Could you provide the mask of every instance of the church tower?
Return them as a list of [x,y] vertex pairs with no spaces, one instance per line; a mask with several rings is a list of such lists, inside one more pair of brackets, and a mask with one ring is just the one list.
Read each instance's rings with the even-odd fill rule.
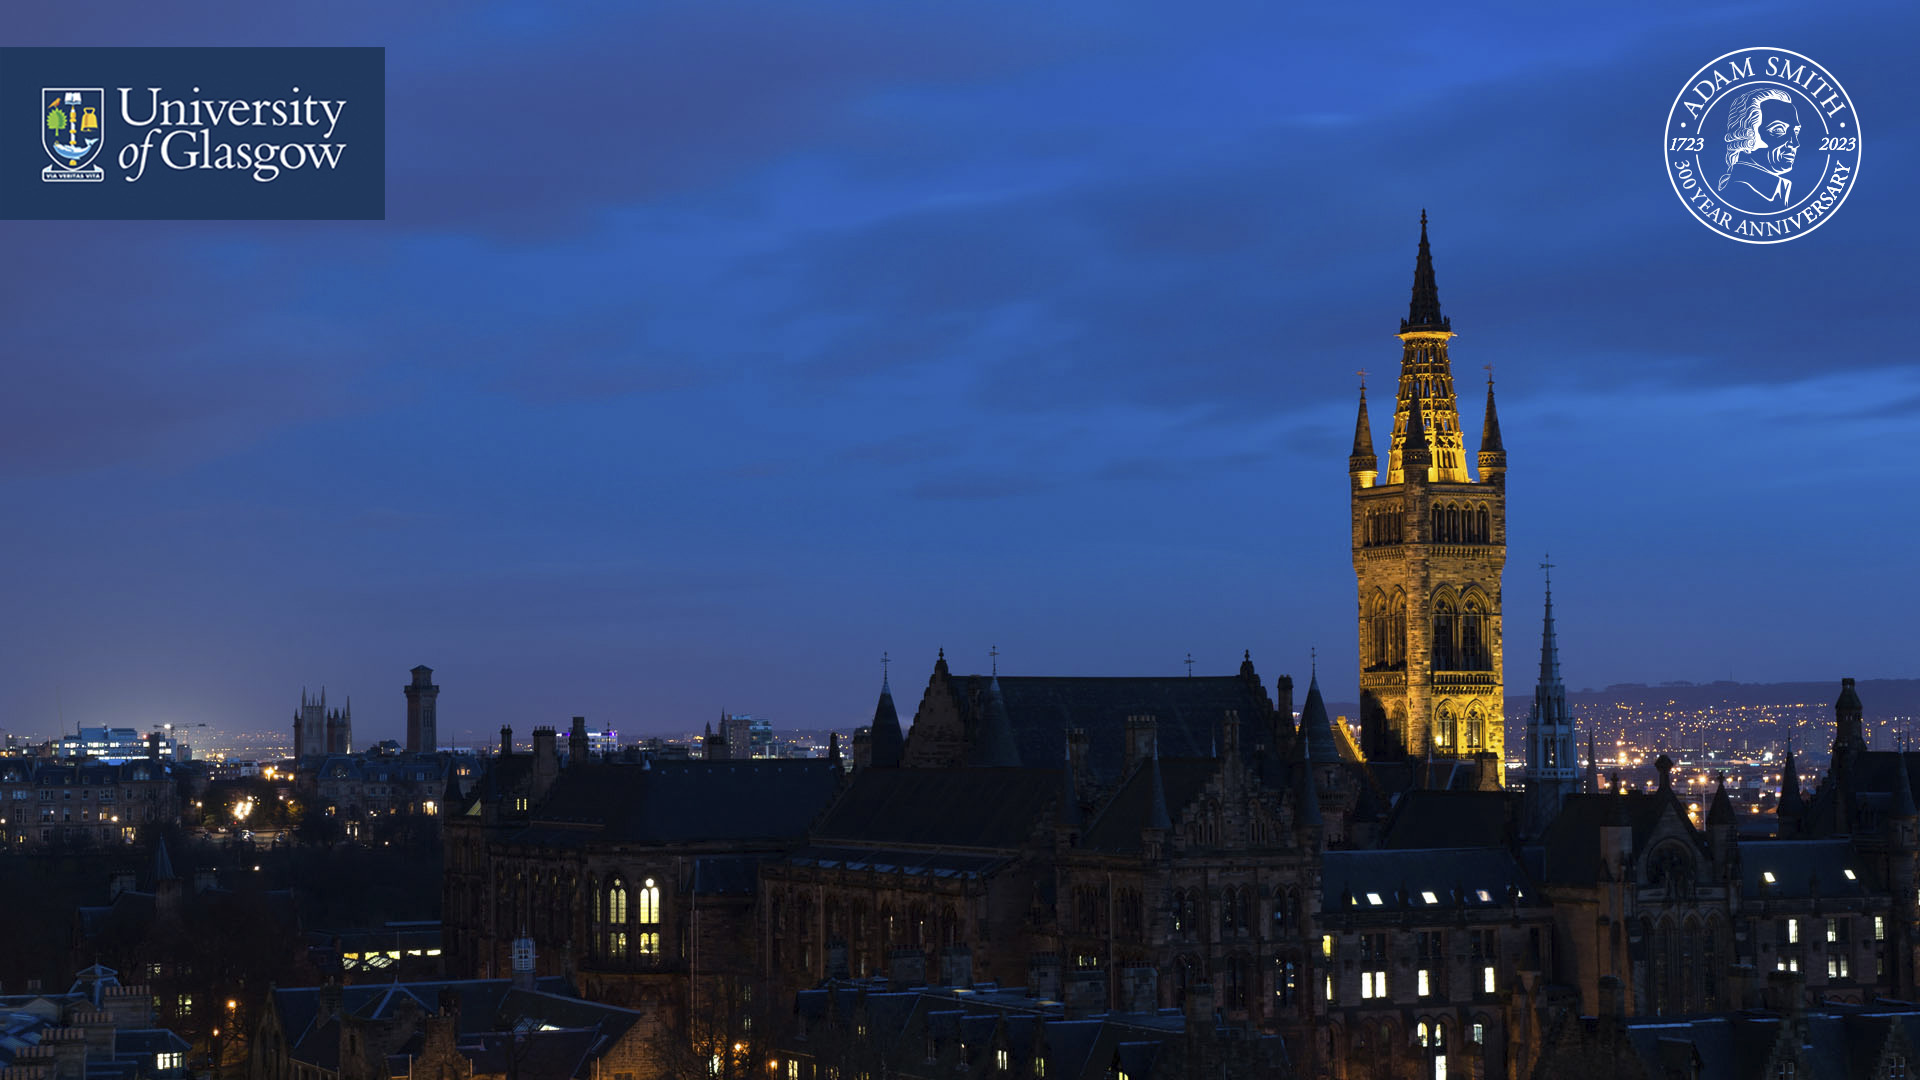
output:
[[1368,758],[1383,760],[1412,755],[1466,758],[1486,752],[1505,773],[1501,633],[1501,577],[1505,556],[1505,459],[1490,377],[1476,479],[1469,473],[1449,357],[1450,320],[1441,314],[1424,211],[1410,309],[1399,330],[1403,349],[1385,470],[1375,454],[1363,385],[1350,463],[1352,551],[1358,586],[1362,749]]
[[1545,608],[1539,677],[1528,722],[1526,812],[1529,835],[1539,836],[1559,811],[1567,795],[1576,791],[1578,767],[1573,727],[1560,670],[1551,595],[1550,564],[1542,564],[1547,573]]

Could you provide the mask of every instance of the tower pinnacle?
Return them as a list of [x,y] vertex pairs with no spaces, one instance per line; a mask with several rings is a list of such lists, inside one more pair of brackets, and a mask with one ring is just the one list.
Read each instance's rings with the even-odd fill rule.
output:
[[1478,455],[1478,464],[1483,482],[1504,482],[1500,479],[1506,468],[1506,456],[1495,402],[1494,385],[1490,364],[1488,368],[1487,394],[1481,446]]
[[1450,320],[1442,316],[1427,232],[1427,215],[1423,208],[1421,216],[1421,232],[1408,318],[1402,321],[1401,332],[1426,331],[1449,331]]
[[1361,386],[1353,445],[1350,457],[1350,473],[1360,478],[1362,487],[1370,486],[1377,473],[1377,464],[1367,405],[1365,384],[1363,380]]

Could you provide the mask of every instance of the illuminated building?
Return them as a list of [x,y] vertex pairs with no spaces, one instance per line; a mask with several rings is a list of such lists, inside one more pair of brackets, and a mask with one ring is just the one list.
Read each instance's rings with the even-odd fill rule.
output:
[[1497,764],[1504,756],[1500,586],[1505,557],[1505,458],[1490,377],[1476,481],[1468,470],[1449,357],[1450,320],[1441,313],[1424,215],[1408,319],[1401,322],[1402,359],[1386,470],[1379,470],[1363,387],[1350,459],[1352,554],[1358,586],[1362,750],[1369,760],[1391,760],[1406,756],[1470,757],[1490,753]]

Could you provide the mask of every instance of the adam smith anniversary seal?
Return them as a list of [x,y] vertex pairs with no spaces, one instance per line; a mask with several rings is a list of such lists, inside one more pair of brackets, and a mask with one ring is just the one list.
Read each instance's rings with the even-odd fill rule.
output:
[[1844,202],[1857,180],[1861,146],[1860,124],[1851,100],[1833,74],[1802,55],[1779,48],[1748,48],[1725,54],[1700,69],[1679,91],[1667,120],[1665,150],[1667,170],[1676,193],[1698,221],[1724,236],[1747,243],[1770,244],[1796,239],[1825,223]]

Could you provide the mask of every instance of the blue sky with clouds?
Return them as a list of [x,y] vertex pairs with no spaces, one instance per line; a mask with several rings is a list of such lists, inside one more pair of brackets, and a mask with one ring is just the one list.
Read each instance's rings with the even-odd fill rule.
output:
[[[1353,698],[1355,634],[1344,471],[1358,367],[1391,376],[1423,206],[1463,388],[1494,363],[1510,460],[1509,689],[1524,692],[1538,637],[1538,551],[1553,550],[1568,681],[1913,676],[1911,537],[1920,525],[1920,370],[1910,358],[1917,122],[1910,5],[1345,6],[1303,14],[1269,3],[741,3],[632,4],[42,5],[3,16],[12,44],[380,44],[388,48],[389,220],[351,223],[0,223],[0,495],[7,507],[0,727],[35,732],[77,722],[285,725],[303,684],[354,695],[361,739],[399,733],[407,667],[437,668],[445,727],[478,732],[586,716],[630,730],[683,729],[731,708],[793,725],[852,724],[870,710],[883,649],[911,700],[940,645],[964,666],[1059,674],[1229,671],[1247,648],[1270,681],[1319,651],[1331,698]],[[1718,238],[1688,217],[1659,165],[1665,112],[1688,74],[1731,48],[1771,44],[1809,54],[1846,82],[1865,128],[1859,188],[1829,225],[1795,243],[1757,248]],[[87,340],[73,344],[44,316],[78,279],[98,296]]]

